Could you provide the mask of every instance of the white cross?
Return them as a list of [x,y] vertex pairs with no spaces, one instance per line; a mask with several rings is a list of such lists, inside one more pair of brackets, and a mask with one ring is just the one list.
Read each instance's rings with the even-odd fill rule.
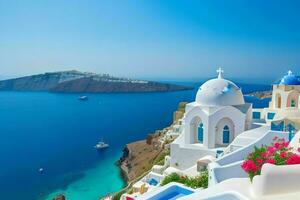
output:
[[223,71],[221,67],[220,67],[216,70],[218,74],[218,78],[223,78],[224,69]]
[[292,75],[292,71],[290,69],[288,72],[288,75]]

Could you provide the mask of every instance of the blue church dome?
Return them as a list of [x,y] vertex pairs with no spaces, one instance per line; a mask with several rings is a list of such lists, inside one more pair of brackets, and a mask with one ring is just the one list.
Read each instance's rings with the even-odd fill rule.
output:
[[300,85],[300,77],[293,74],[292,71],[288,71],[288,74],[286,75],[280,80],[279,85]]

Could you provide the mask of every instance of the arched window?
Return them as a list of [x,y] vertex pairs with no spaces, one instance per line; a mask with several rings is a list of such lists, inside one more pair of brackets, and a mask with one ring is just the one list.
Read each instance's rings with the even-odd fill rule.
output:
[[200,123],[198,127],[198,141],[202,143],[203,141],[203,137],[204,127],[203,123]]
[[296,107],[296,102],[293,98],[291,101],[291,107]]
[[230,131],[228,126],[226,124],[223,129],[223,143],[229,143]]

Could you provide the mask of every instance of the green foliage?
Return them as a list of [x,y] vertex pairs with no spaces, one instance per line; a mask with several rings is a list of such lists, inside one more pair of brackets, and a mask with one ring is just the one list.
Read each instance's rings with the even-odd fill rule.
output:
[[154,165],[164,165],[164,162],[165,156],[170,155],[170,151],[169,150],[165,150],[159,154],[155,159],[153,162]]
[[131,188],[126,192],[129,194],[133,194],[134,193],[134,189],[132,188]]
[[162,186],[167,184],[171,182],[175,182],[180,183],[192,188],[207,188],[208,186],[208,171],[202,171],[199,176],[188,178],[190,177],[185,176],[181,176],[175,173],[170,174],[170,175],[165,177],[161,184]]
[[182,177],[177,174],[177,173],[173,173],[165,177],[161,184],[162,186],[167,184],[171,182],[175,182],[184,184],[185,180],[185,177]]
[[171,135],[171,138],[166,140],[165,143],[165,144],[169,144],[173,142],[175,139],[174,137],[173,139]]
[[120,200],[122,195],[123,194],[127,191],[125,190],[123,190],[119,192],[113,196],[113,200]]
[[252,154],[248,155],[249,160],[250,159],[257,160],[255,159],[260,158],[262,153],[266,152],[267,146],[263,145],[259,148],[255,146],[254,148],[254,152],[253,150]]

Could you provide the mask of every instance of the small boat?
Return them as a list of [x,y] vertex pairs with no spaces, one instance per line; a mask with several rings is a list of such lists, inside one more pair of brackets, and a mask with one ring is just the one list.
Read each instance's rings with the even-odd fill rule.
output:
[[43,174],[44,170],[45,169],[41,168],[38,170],[40,174]]
[[101,149],[108,148],[109,146],[110,145],[102,141],[99,142],[93,147],[100,150]]
[[77,99],[82,100],[88,100],[88,97],[86,96],[81,96]]

